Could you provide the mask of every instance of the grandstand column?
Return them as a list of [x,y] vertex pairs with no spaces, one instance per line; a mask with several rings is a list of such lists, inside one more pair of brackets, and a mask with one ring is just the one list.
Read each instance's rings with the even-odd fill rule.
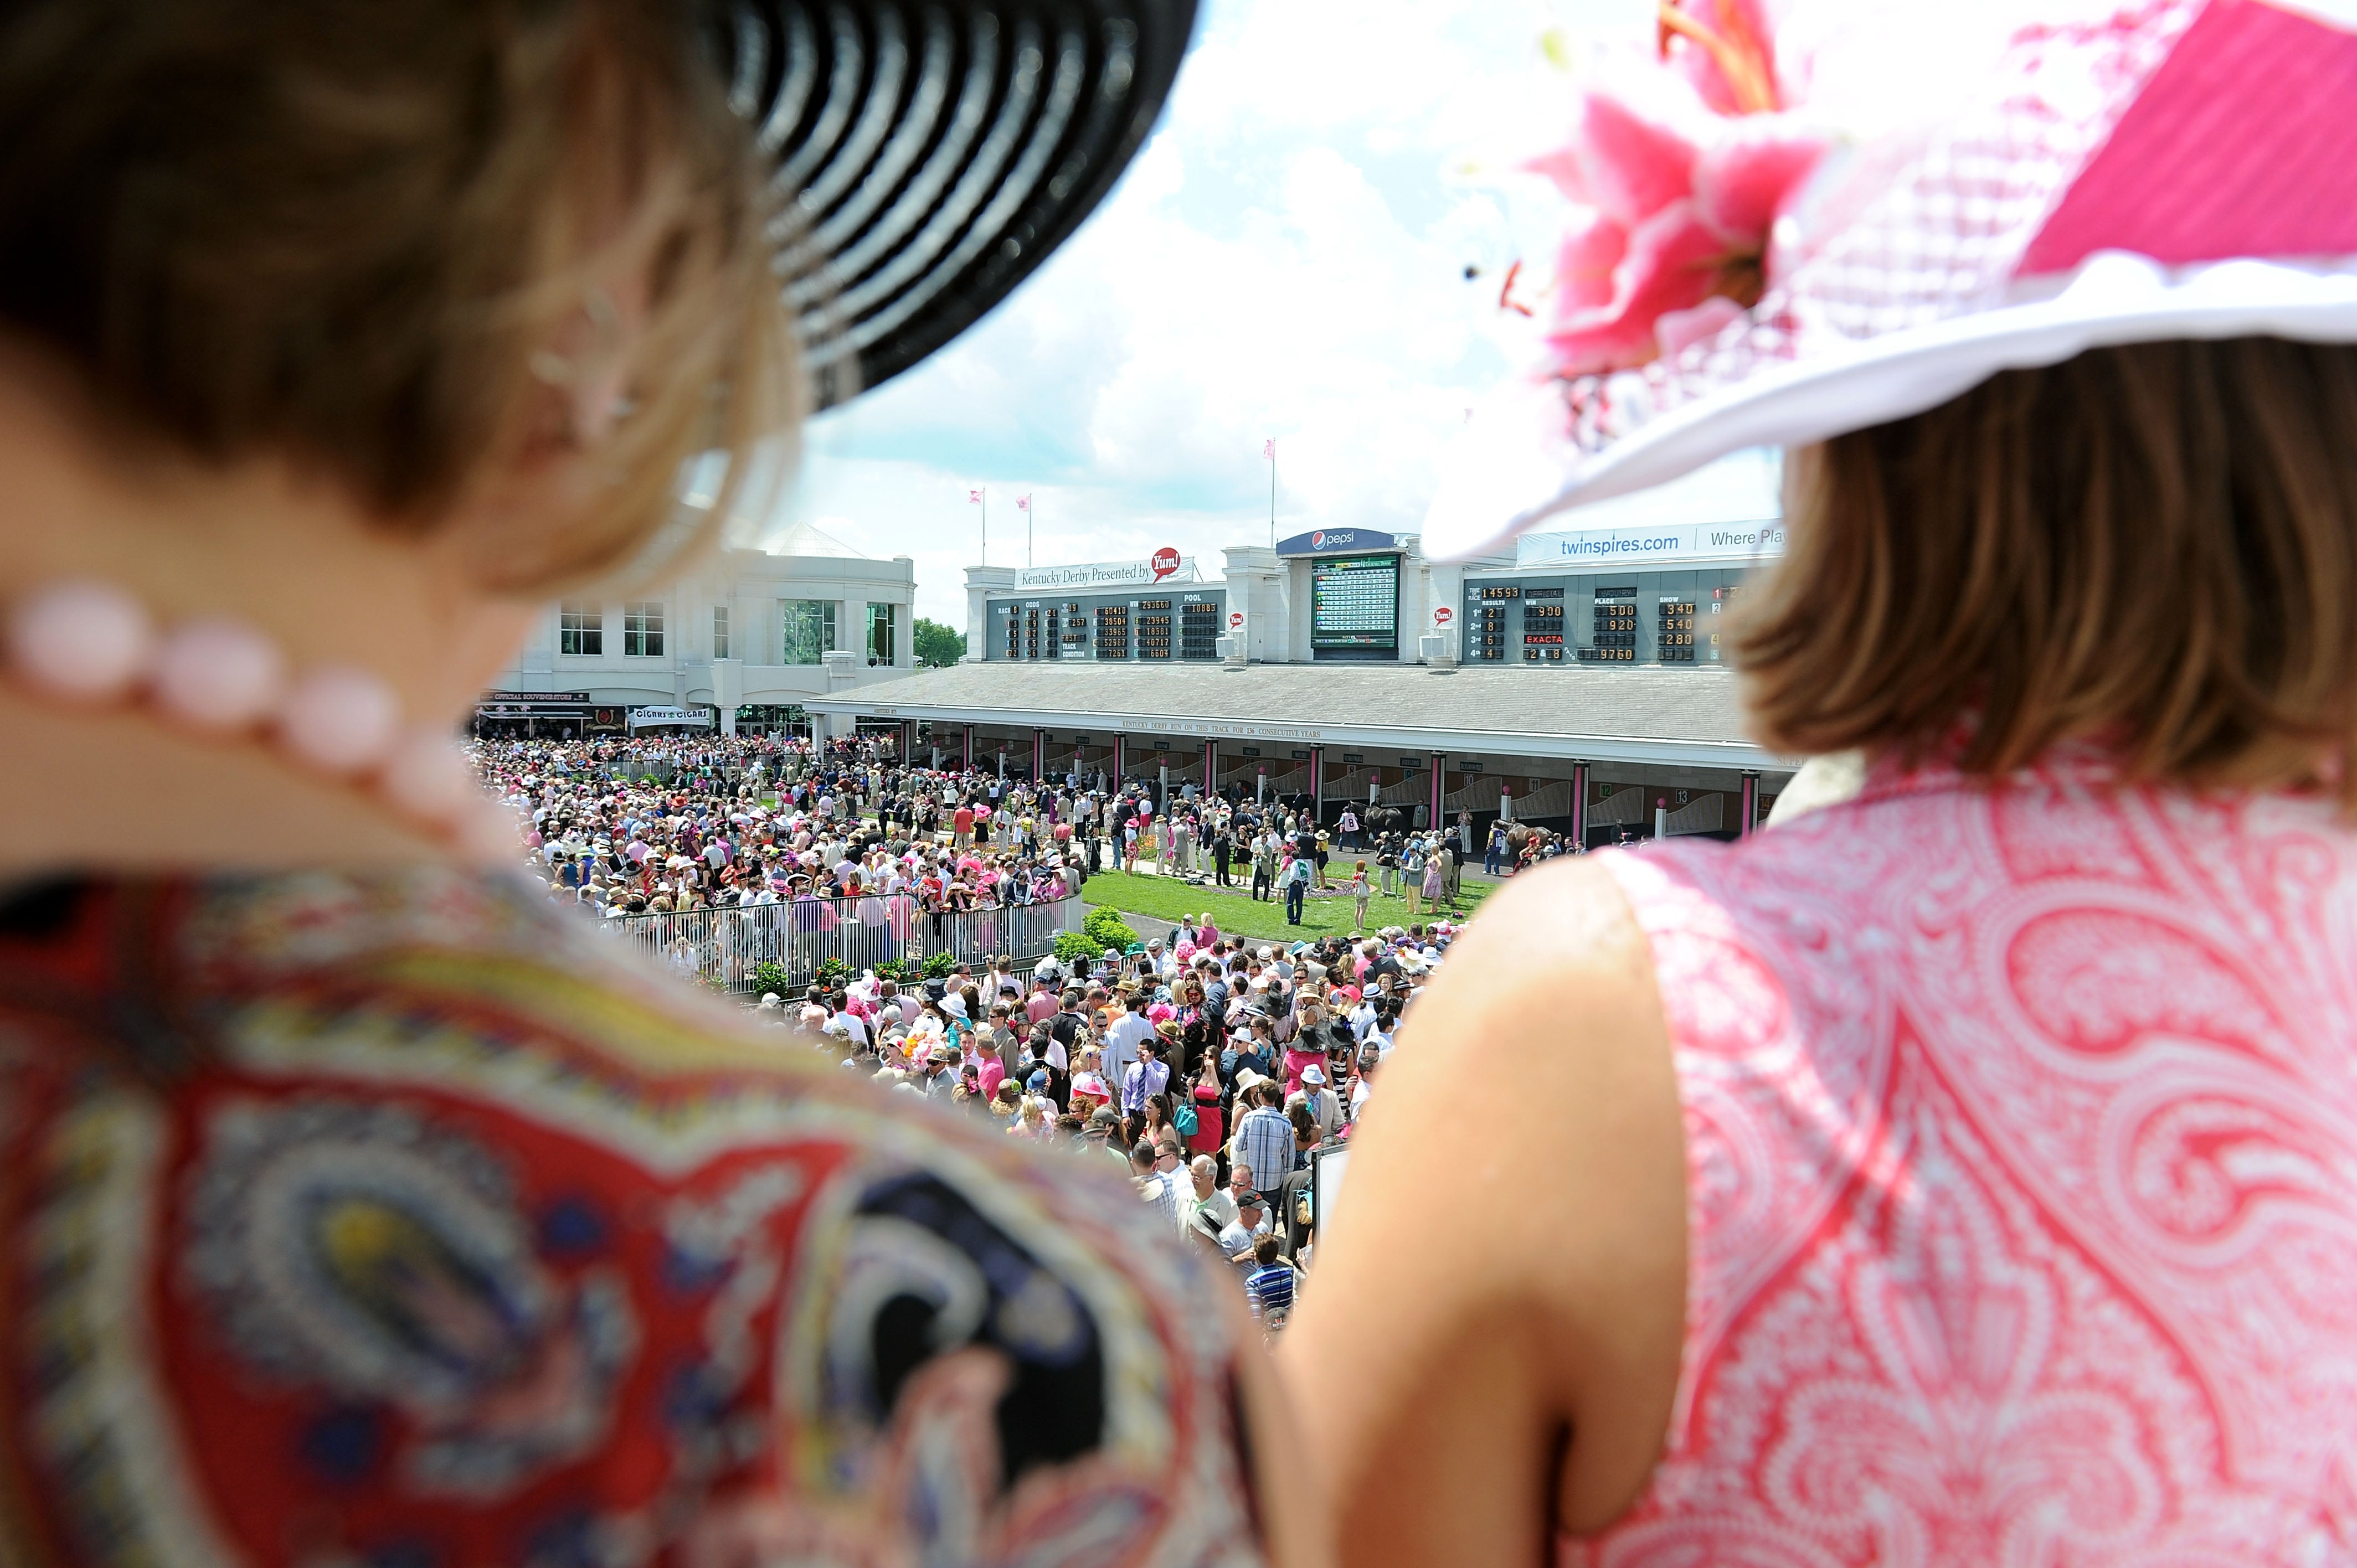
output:
[[1216,792],[1217,752],[1216,740],[1208,738],[1204,741],[1202,768],[1201,797],[1208,801]]
[[914,766],[918,736],[918,721],[911,719],[902,720],[900,726],[900,745],[899,760],[904,767]]
[[1322,765],[1323,746],[1312,746],[1310,750],[1309,768],[1309,793],[1311,797],[1313,825],[1322,821],[1323,793],[1324,783]]
[[1117,795],[1125,782],[1125,736],[1117,734],[1114,742],[1112,771],[1112,791]]
[[1744,771],[1741,776],[1739,816],[1739,836],[1749,837],[1755,831],[1760,774],[1754,771]]
[[1573,768],[1570,833],[1576,851],[1584,852],[1588,784],[1588,764],[1584,761],[1576,761]]
[[1032,730],[1030,769],[1031,780],[1036,787],[1044,777],[1045,742],[1043,729],[1036,726]]
[[974,768],[974,725],[968,724],[962,726],[963,737],[961,768],[969,772]]
[[1429,780],[1429,827],[1434,832],[1446,832],[1444,818],[1446,754],[1434,753],[1428,757]]

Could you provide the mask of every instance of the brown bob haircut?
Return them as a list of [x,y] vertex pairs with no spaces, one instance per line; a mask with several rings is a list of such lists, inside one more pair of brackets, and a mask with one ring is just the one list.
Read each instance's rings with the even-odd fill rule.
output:
[[1787,476],[1790,551],[1736,620],[1734,644],[1760,739],[1788,752],[1895,751],[1909,761],[1952,754],[1965,773],[1989,779],[2023,767],[2057,742],[2084,739],[2115,753],[2126,779],[2205,787],[2327,788],[2357,804],[2357,348],[2247,339],[2156,343],[2093,350],[2051,368],[2005,371],[1940,408],[1797,451]]
[[606,356],[621,379],[623,416],[603,438],[577,444],[591,475],[557,538],[499,537],[478,553],[494,589],[536,593],[628,568],[689,517],[673,500],[684,460],[705,452],[737,455],[793,428],[800,390],[764,230],[771,212],[750,132],[729,109],[694,5],[672,0],[18,0],[0,16],[0,336],[67,370],[108,426],[212,465],[273,456],[334,480],[386,526],[424,532],[502,458],[550,445],[549,413],[576,362],[556,350],[587,322],[592,345],[616,318],[597,277],[639,279],[646,296],[641,334]]

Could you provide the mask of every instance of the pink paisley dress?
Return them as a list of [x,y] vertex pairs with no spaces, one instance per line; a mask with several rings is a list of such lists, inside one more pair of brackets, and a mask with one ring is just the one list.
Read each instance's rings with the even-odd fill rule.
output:
[[1665,1453],[1641,1506],[1598,1540],[1566,1546],[1566,1561],[1609,1564],[2301,1564],[2357,1562],[2357,840],[2319,800],[2109,788],[2102,763],[2081,756],[1982,790],[1941,769],[1876,772],[1862,796],[1733,846],[1688,842],[1609,862],[1650,942],[1675,1057],[1689,1146],[1690,1265],[1683,1372]]

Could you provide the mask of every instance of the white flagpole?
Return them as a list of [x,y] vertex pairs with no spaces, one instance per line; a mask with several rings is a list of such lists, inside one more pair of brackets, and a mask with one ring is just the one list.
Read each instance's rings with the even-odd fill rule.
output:
[[1275,446],[1273,438],[1267,438],[1265,442],[1265,453],[1269,461],[1271,480],[1270,536],[1271,548],[1275,544],[1275,523],[1276,468]]

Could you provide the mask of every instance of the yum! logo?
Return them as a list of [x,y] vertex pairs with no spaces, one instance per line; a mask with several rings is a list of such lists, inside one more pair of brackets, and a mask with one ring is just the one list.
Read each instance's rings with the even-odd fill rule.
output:
[[1158,582],[1178,571],[1181,564],[1179,553],[1173,547],[1165,547],[1157,551],[1149,560],[1154,582]]

